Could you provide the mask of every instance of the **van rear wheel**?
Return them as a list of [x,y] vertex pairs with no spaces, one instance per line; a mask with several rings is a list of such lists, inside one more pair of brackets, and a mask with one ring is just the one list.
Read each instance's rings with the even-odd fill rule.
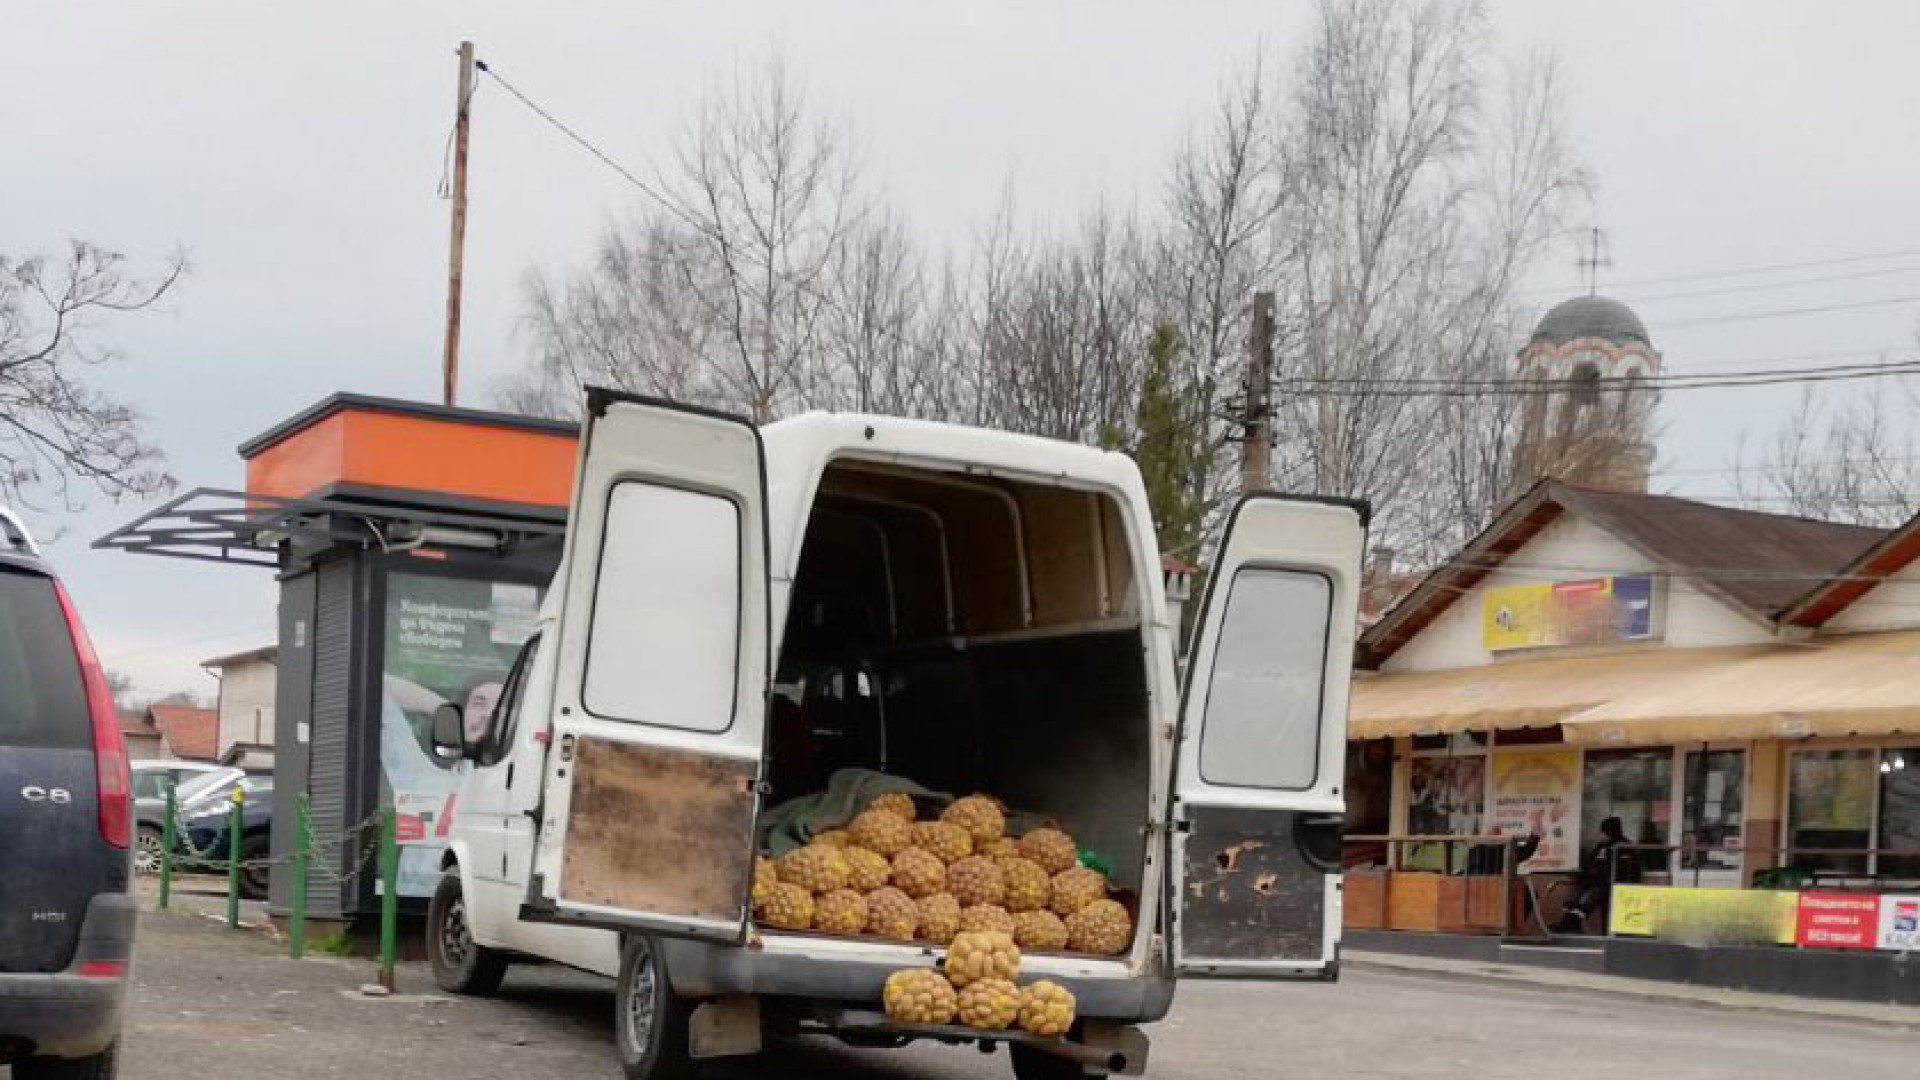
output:
[[682,1080],[693,1075],[695,1065],[690,1055],[689,1032],[692,1003],[673,994],[666,969],[651,938],[631,934],[623,939],[621,967],[616,987],[615,1035],[620,1064],[628,1080]]
[[1019,1043],[1013,1043],[1008,1046],[1010,1060],[1016,1080],[1081,1080],[1085,1078],[1104,1078],[1110,1074],[1088,1070],[1078,1063]]
[[446,992],[468,996],[492,996],[502,983],[508,964],[506,958],[496,951],[478,944],[473,938],[470,919],[457,867],[448,867],[430,900],[427,924],[428,954],[436,985]]

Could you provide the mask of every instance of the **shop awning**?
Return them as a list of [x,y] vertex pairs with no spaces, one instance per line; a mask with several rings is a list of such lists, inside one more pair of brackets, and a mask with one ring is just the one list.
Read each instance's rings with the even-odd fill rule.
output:
[[1613,699],[1564,721],[1568,743],[1643,745],[1691,741],[1905,734],[1920,733],[1920,630],[1836,636],[1734,650],[1697,650],[1718,655],[1645,681]]
[[1660,649],[1598,656],[1533,659],[1442,671],[1359,675],[1350,697],[1349,738],[1358,739],[1447,734],[1458,732],[1550,727],[1612,701],[1654,671],[1681,666],[1673,657],[1685,651]]
[[1363,675],[1354,681],[1348,736],[1358,739],[1562,726],[1567,742],[1608,745],[1649,745],[1693,741],[1920,732],[1920,630],[1843,636],[1730,648],[1641,650],[1604,655],[1525,660],[1449,671]]

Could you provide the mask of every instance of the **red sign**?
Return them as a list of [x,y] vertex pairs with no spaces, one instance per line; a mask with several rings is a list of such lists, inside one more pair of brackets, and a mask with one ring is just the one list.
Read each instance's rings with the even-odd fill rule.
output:
[[427,831],[424,819],[418,815],[402,814],[396,816],[396,842],[402,844],[418,843],[424,839]]
[[1875,895],[1805,892],[1799,895],[1796,940],[1800,946],[1839,949],[1871,949],[1876,946],[1879,933],[1879,901]]

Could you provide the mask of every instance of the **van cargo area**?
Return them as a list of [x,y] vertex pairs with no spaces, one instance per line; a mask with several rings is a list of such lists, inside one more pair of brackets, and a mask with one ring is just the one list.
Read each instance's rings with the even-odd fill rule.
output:
[[1014,812],[1052,818],[1109,869],[1113,887],[1137,913],[1154,795],[1146,642],[1142,637],[1141,564],[1118,503],[1108,494],[1070,487],[843,460],[825,469],[805,529],[777,665],[770,728],[771,804],[822,790],[833,771],[850,766],[876,770],[954,795],[990,793]]

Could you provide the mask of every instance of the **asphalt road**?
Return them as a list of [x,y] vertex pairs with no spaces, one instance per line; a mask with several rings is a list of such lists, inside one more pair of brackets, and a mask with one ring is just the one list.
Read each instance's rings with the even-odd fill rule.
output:
[[[1920,1076],[1920,1032],[1883,1026],[1405,975],[1352,970],[1336,985],[1183,984],[1174,1015],[1155,1028],[1150,1077],[1194,1080],[1254,1076],[1484,1080],[1582,1080],[1586,1078],[1792,1080],[1826,1076],[1863,1080]],[[454,999],[435,993],[423,964],[402,965],[398,997],[368,999],[355,990],[374,973],[370,962],[321,958],[289,962],[276,942],[194,916],[148,914],[142,922],[135,996],[124,1039],[126,1080],[239,1080],[409,1076],[617,1079],[610,1052],[611,998],[605,981],[555,968],[516,969],[497,1000]],[[809,1042],[710,1070],[720,1080],[829,1076],[856,1079],[1010,1077],[1004,1056],[983,1056],[973,1049],[932,1046],[896,1051],[851,1051],[830,1042]]]

